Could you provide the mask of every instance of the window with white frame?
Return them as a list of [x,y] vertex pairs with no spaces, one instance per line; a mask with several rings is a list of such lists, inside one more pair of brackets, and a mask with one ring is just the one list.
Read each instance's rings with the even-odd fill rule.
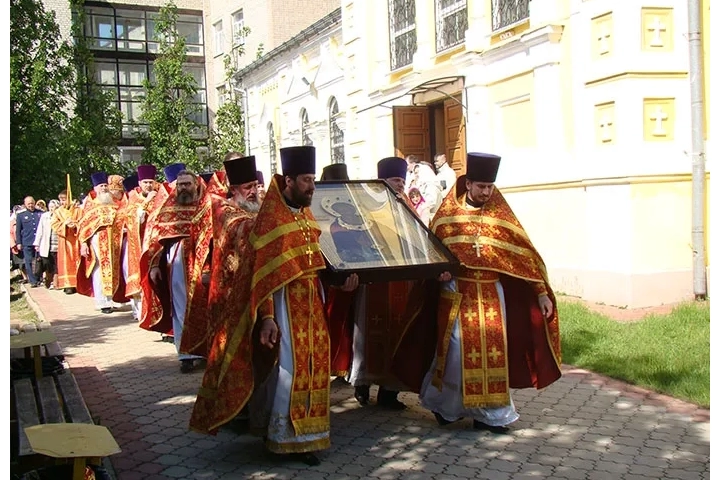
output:
[[232,36],[233,47],[240,45],[244,45],[245,41],[245,31],[244,14],[242,9],[239,10],[232,15],[233,22],[232,25]]
[[441,52],[464,42],[466,30],[468,29],[467,4],[467,0],[435,0],[436,26],[436,52]]
[[313,142],[309,134],[309,116],[307,111],[304,107],[300,112],[301,124],[301,137],[302,145],[312,146]]
[[213,24],[214,40],[214,45],[213,43],[214,51],[215,56],[221,55],[224,51],[224,37],[222,20],[221,20]]
[[329,105],[329,123],[330,137],[331,163],[345,163],[344,148],[344,133],[338,124],[338,118],[340,115],[339,106],[335,97],[332,97]]
[[389,27],[390,39],[390,64],[391,70],[395,70],[411,64],[417,48],[416,15],[416,9],[415,0],[388,0]]

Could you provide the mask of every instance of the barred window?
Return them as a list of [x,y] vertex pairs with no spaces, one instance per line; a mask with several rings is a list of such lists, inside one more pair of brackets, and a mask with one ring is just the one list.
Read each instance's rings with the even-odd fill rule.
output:
[[415,0],[388,0],[389,23],[390,39],[390,57],[391,71],[408,65],[412,63],[413,56],[417,49],[416,14]]
[[436,0],[435,4],[436,14],[436,52],[441,52],[464,42],[466,30],[468,29],[467,4],[467,0]]
[[300,112],[301,124],[301,135],[302,145],[312,146],[313,142],[309,135],[309,117],[306,109],[304,108]]
[[492,30],[496,31],[522,21],[529,18],[529,4],[530,0],[492,0]]
[[270,172],[272,176],[278,173],[277,156],[277,152],[275,138],[274,128],[272,122],[268,122],[267,128],[268,132],[268,141],[270,164]]
[[339,126],[337,121],[340,114],[338,103],[336,99],[333,96],[330,101],[329,110],[330,145],[331,152],[331,163],[344,163],[344,132]]

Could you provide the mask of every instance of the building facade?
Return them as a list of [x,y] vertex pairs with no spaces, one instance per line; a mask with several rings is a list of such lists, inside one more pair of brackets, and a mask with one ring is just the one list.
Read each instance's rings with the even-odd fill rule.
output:
[[[638,307],[666,303],[692,297],[691,199],[690,124],[686,1],[626,2],[615,0],[454,0],[419,1],[405,0],[342,1],[344,50],[347,57],[347,159],[365,178],[374,176],[375,162],[385,156],[415,154],[427,159],[444,152],[458,174],[464,172],[466,151],[488,151],[504,157],[497,182],[545,259],[557,291],[612,305]],[[712,144],[708,138],[707,153],[712,157]]]
[[[275,48],[308,26],[339,6],[339,0],[302,0],[288,4],[274,0],[175,0],[179,15],[178,29],[185,39],[187,46],[187,60],[184,69],[193,75],[198,85],[198,92],[195,98],[199,110],[192,118],[200,127],[194,135],[199,139],[205,138],[228,85],[225,81],[224,58],[228,54],[238,68],[254,61],[265,52]],[[153,78],[153,65],[159,47],[154,38],[154,22],[160,8],[168,2],[161,0],[125,0],[110,2],[88,0],[84,2],[85,22],[84,31],[94,55],[94,65],[97,81],[115,93],[123,118],[122,138],[119,147],[121,160],[138,163],[142,155],[142,150],[133,134],[133,123],[140,121],[143,80]],[[72,31],[72,15],[69,0],[43,0],[46,8],[54,11],[63,36],[70,39]],[[198,153],[202,156],[204,148],[200,148]]]
[[211,123],[215,112],[222,102],[227,89],[235,87],[227,84],[224,63],[225,55],[230,57],[236,69],[242,69],[290,40],[300,32],[340,7],[340,0],[301,0],[290,2],[275,0],[204,0],[202,6],[205,23],[205,42],[208,46],[207,77],[211,89],[208,99]]
[[317,172],[330,163],[345,163],[345,107],[346,103],[344,75],[346,67],[342,50],[341,12],[338,8],[291,39],[238,72],[237,79],[247,99],[248,151],[256,157],[256,161],[265,176],[281,172],[278,150],[283,146],[312,145],[317,148]]

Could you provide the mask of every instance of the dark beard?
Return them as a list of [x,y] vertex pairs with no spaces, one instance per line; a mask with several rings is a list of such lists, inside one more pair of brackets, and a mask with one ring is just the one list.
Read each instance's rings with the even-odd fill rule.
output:
[[193,205],[195,201],[195,197],[192,192],[184,191],[180,191],[182,192],[177,192],[176,197],[177,202],[179,205],[186,206]]
[[301,207],[309,207],[312,203],[312,195],[308,197],[302,194],[296,187],[290,189],[291,197],[291,201]]

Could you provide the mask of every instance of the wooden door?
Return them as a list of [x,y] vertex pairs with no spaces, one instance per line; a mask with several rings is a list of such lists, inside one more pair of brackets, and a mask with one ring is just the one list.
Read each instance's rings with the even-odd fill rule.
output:
[[432,163],[430,144],[429,111],[429,107],[401,106],[394,106],[393,111],[394,139],[395,151],[395,155],[404,158],[411,154],[418,156],[421,161],[426,161]]
[[466,135],[464,111],[459,98],[455,97],[457,101],[453,99],[446,99],[444,102],[444,114],[445,136],[446,141],[445,152],[448,164],[453,168],[458,176],[464,174],[466,170]]

